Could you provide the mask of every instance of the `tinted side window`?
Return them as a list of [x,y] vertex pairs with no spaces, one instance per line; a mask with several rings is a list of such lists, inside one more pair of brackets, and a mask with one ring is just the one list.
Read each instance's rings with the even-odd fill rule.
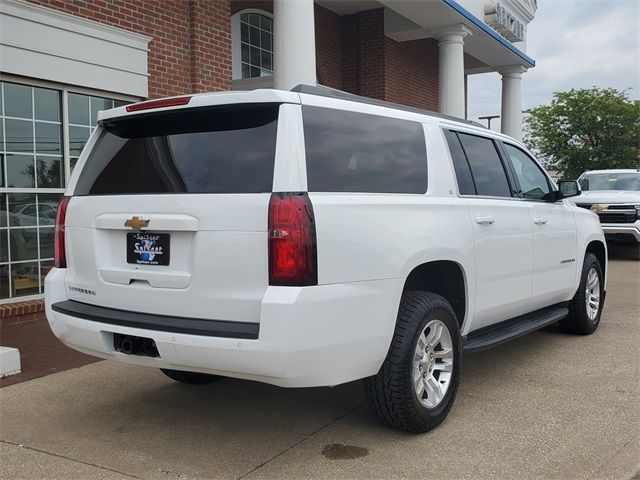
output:
[[75,193],[81,195],[174,193],[258,193],[272,191],[278,113],[279,105],[253,106],[196,109],[118,119],[103,125],[105,129],[90,153],[85,167],[81,173]]
[[504,168],[492,139],[473,135],[458,133],[459,137],[469,163],[478,195],[491,196],[511,197],[511,191]]
[[427,186],[427,165],[424,133],[422,124],[385,117],[324,108],[304,106],[303,111],[308,190],[318,192],[367,192],[390,193],[425,193]]
[[519,148],[508,144],[503,144],[509,158],[513,166],[521,188],[523,197],[529,199],[535,199],[540,200],[546,197],[550,192],[549,184],[546,177],[539,167],[531,157]]
[[476,191],[470,168],[463,150],[457,135],[455,132],[445,131],[445,136],[447,140],[452,158],[457,179],[458,186],[460,194],[465,195],[475,195]]

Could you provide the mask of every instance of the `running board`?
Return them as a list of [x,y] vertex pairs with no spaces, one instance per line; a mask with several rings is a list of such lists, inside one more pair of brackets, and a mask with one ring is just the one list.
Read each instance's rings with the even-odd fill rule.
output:
[[464,352],[475,352],[487,349],[534,331],[556,322],[565,318],[569,313],[566,303],[546,308],[533,312],[470,332],[467,336],[464,343]]

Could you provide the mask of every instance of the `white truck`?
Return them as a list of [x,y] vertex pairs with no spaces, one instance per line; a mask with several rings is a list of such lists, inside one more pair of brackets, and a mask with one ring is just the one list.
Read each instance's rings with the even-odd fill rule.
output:
[[640,260],[640,169],[611,169],[609,170],[594,170],[584,172],[578,180],[582,193],[573,199],[578,206],[594,211],[600,219],[605,236],[607,241],[633,245],[636,258]]
[[78,162],[57,213],[54,267],[46,278],[46,312],[52,330],[64,344],[90,355],[160,369],[177,382],[204,383],[223,375],[289,387],[331,386],[363,378],[370,407],[385,424],[411,432],[425,432],[442,422],[454,402],[463,352],[481,350],[558,321],[564,331],[588,335],[598,327],[604,303],[607,262],[606,243],[597,215],[564,199],[579,192],[576,182],[564,183],[562,193],[521,143],[470,122],[314,86],[300,86],[291,91],[264,90],[203,94],[142,102],[105,111]]

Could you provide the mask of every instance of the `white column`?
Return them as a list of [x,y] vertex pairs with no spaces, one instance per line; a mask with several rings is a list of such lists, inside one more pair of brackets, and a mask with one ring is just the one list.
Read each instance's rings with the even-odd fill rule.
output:
[[463,25],[455,25],[439,30],[435,36],[439,43],[439,112],[461,118],[465,118],[464,61],[464,39],[467,35],[471,35],[471,31]]
[[524,67],[520,66],[515,66],[502,69],[498,72],[502,75],[501,125],[501,131],[506,134],[518,140],[522,140],[522,101],[521,84],[522,74],[528,70]]
[[314,85],[317,83],[316,70],[314,11],[314,5],[313,0],[274,0],[273,5],[274,27],[274,88],[288,90],[301,83]]

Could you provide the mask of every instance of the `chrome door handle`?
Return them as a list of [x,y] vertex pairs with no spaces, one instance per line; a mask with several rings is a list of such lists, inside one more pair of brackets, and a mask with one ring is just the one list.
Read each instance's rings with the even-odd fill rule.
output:
[[537,225],[543,225],[547,223],[548,221],[548,219],[544,217],[538,216],[537,217],[533,217],[533,223]]
[[492,224],[495,222],[495,218],[491,216],[476,216],[475,219],[476,223],[483,225],[487,225]]

